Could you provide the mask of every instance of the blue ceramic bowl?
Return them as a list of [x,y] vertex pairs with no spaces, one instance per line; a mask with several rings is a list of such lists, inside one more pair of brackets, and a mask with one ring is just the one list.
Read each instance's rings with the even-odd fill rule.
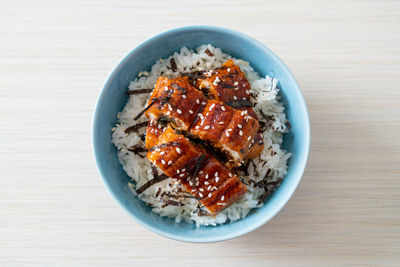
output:
[[[285,204],[293,194],[303,174],[308,156],[310,140],[310,127],[307,109],[302,93],[295,79],[287,67],[272,51],[262,44],[248,36],[228,29],[206,26],[191,26],[171,30],[160,34],[147,40],[133,50],[118,63],[107,80],[98,99],[94,114],[92,134],[93,138],[93,148],[98,170],[102,177],[107,188],[120,205],[138,222],[152,231],[166,237],[182,241],[195,242],[210,242],[226,240],[243,235],[259,227],[271,219]],[[117,158],[117,151],[111,140],[111,128],[117,123],[117,113],[122,110],[127,100],[125,93],[129,83],[143,70],[148,70],[158,59],[167,57],[184,46],[193,49],[203,44],[209,43],[220,48],[225,52],[235,57],[248,61],[255,70],[262,76],[268,75],[278,77],[282,100],[286,108],[286,114],[292,126],[291,132],[285,135],[283,147],[294,155],[289,160],[288,173],[280,186],[266,201],[264,206],[251,213],[245,218],[236,222],[213,227],[201,227],[197,229],[195,225],[182,222],[177,224],[171,219],[160,217],[129,191],[128,186],[129,178],[123,170]]]

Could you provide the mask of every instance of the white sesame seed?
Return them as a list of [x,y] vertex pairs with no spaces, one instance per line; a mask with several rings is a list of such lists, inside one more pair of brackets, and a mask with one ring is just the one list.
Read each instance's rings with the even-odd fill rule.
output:
[[218,172],[215,172],[215,177],[218,177]]
[[201,126],[196,126],[195,129],[199,129],[200,127]]
[[237,100],[237,97],[235,96],[232,97],[234,98],[232,99]]
[[199,185],[199,181],[197,181],[195,185],[198,186]]
[[227,129],[227,131],[232,131],[232,129]]
[[173,111],[172,106],[170,105],[168,105],[168,109],[171,111]]
[[209,192],[208,197],[211,197],[212,195],[212,193],[210,193]]
[[181,151],[179,147],[176,147],[176,151],[179,155],[181,152]]
[[205,185],[209,185],[209,182],[207,181],[204,182]]
[[198,191],[195,189],[190,190],[193,192],[194,192]]
[[166,114],[168,117],[170,115],[170,111],[167,111]]
[[179,109],[177,109],[177,113],[180,114],[182,114],[182,111]]
[[183,173],[182,173],[178,176],[183,177],[186,175]]
[[225,123],[222,121],[217,124],[222,125]]
[[220,200],[221,198],[221,201],[224,201],[225,197],[224,199],[224,196],[225,195],[221,196]]
[[208,125],[203,128],[206,130],[207,130],[211,127]]
[[186,168],[184,168],[180,171],[185,172],[186,170]]
[[198,99],[196,99],[196,103],[199,104],[200,102],[200,100]]
[[241,98],[244,100],[246,100],[246,97]]
[[208,179],[209,175],[207,174],[206,173],[205,179]]
[[199,196],[202,197],[203,197],[203,195],[200,191]]
[[229,173],[229,177],[232,177],[232,175],[233,174]]
[[242,116],[245,114],[243,110],[241,113]]
[[223,205],[223,203],[219,203],[218,201],[217,205]]
[[165,160],[162,159],[161,162],[162,164],[166,164]]
[[241,129],[239,132],[239,136],[243,136],[243,131]]
[[237,86],[239,84],[236,80],[234,83],[234,86]]
[[160,148],[156,148],[155,150],[156,152],[160,152],[162,150]]
[[210,112],[215,106],[215,103],[214,103],[210,106],[210,110],[209,108]]
[[211,185],[209,185],[207,189],[207,191],[210,191],[211,187]]
[[193,182],[191,181],[189,181],[189,185],[192,186],[193,186]]
[[206,105],[206,102],[202,102],[202,105]]
[[240,124],[239,124],[236,126],[240,129],[242,129],[242,125]]
[[227,138],[228,137],[230,137],[230,135],[228,131],[226,133]]
[[167,85],[166,87],[165,85],[164,90],[167,91],[168,89]]
[[216,177],[215,180],[217,183],[219,181],[219,177]]
[[221,106],[221,110],[224,111],[226,110],[224,106]]
[[181,173],[180,172],[179,168],[177,171],[177,174]]
[[159,154],[162,155],[166,154],[165,153],[165,151],[163,151]]
[[227,68],[227,72],[230,72],[230,68]]
[[245,91],[248,96],[250,93],[250,92],[251,91],[247,90]]
[[171,159],[169,162],[168,160],[168,165],[171,165],[172,163]]
[[193,114],[193,110],[189,110],[189,113],[192,114]]
[[182,95],[182,98],[186,99],[186,95]]
[[251,138],[251,136],[249,136],[247,140],[249,141]]
[[203,171],[200,171],[199,174],[203,174]]
[[202,188],[198,189],[202,192],[204,192],[204,189]]

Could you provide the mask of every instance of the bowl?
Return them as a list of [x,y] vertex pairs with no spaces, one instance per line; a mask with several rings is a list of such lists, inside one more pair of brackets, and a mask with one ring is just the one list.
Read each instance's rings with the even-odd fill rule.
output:
[[[93,121],[92,136],[94,155],[98,170],[108,190],[115,199],[136,221],[157,234],[176,240],[192,242],[212,242],[225,240],[237,237],[254,230],[264,224],[277,214],[293,194],[303,174],[308,157],[310,140],[310,126],[307,108],[301,91],[294,77],[285,64],[269,49],[261,43],[246,35],[229,29],[209,26],[190,26],[175,29],[159,34],[145,41],[125,56],[116,66],[107,79],[97,101]],[[195,225],[183,222],[177,223],[172,219],[162,217],[155,213],[151,212],[151,208],[132,194],[128,188],[129,178],[122,168],[117,157],[117,151],[111,140],[111,130],[117,121],[117,113],[121,111],[129,98],[125,95],[129,82],[135,78],[140,71],[147,70],[160,58],[168,57],[183,46],[193,49],[203,44],[209,44],[220,48],[226,53],[249,62],[254,69],[262,76],[270,75],[278,78],[278,85],[287,116],[292,126],[291,131],[284,136],[283,148],[293,154],[288,163],[288,173],[280,186],[266,201],[264,206],[253,211],[245,218],[238,221],[217,226],[202,226],[197,229]]]

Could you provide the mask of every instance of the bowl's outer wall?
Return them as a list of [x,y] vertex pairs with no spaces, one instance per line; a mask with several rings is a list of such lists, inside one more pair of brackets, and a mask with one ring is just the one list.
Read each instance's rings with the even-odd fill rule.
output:
[[[309,120],[306,106],[301,92],[293,76],[284,64],[267,48],[260,43],[249,37],[227,29],[204,26],[194,26],[173,30],[156,36],[146,41],[131,52],[117,65],[106,82],[97,102],[93,127],[93,145],[97,166],[110,192],[125,209],[138,221],[151,230],[166,237],[184,241],[199,242],[208,242],[224,240],[239,236],[257,228],[273,217],[284,205],[293,193],[303,173],[307,161],[309,146]],[[289,162],[288,173],[280,187],[267,200],[266,204],[245,218],[236,222],[215,227],[201,227],[197,229],[195,225],[184,223],[177,224],[172,219],[160,217],[129,191],[127,186],[129,178],[123,170],[117,158],[117,151],[111,141],[111,129],[116,123],[117,113],[121,111],[126,103],[128,97],[124,94],[131,80],[133,80],[141,70],[150,70],[151,66],[160,58],[165,58],[177,51],[184,46],[193,49],[203,44],[209,43],[220,48],[226,53],[249,62],[254,69],[262,76],[268,75],[278,77],[282,100],[286,108],[286,113],[292,126],[291,132],[284,136],[284,148],[293,154]]]

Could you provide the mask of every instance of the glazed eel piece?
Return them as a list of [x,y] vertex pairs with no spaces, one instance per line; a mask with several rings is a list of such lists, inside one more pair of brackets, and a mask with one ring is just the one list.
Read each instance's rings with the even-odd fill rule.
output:
[[156,121],[161,118],[165,118],[173,123],[175,128],[184,132],[193,137],[212,144],[216,148],[226,153],[230,158],[232,165],[240,165],[245,158],[252,158],[256,157],[261,153],[263,146],[257,140],[259,125],[258,120],[248,114],[248,110],[237,110],[217,100],[210,100],[205,97],[203,93],[189,84],[188,77],[182,77],[171,79],[160,76],[149,100],[145,114],[150,120]]
[[160,129],[154,125],[149,125],[148,128],[159,130],[153,143],[148,146],[152,146],[147,153],[147,158],[168,176],[180,181],[186,190],[198,199],[213,216],[229,206],[243,195],[248,190],[236,175],[232,174],[230,170],[211,155],[201,146],[189,141],[186,137],[181,134],[177,134],[175,130],[170,126]]

